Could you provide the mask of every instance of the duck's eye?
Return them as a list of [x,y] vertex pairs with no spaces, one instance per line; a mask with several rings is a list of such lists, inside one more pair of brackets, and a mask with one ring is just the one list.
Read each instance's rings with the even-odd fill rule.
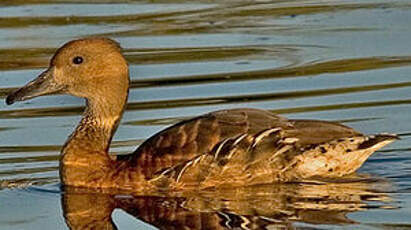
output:
[[83,62],[83,58],[79,56],[75,56],[77,57],[74,57],[72,61],[73,61],[73,63],[77,65],[82,63]]

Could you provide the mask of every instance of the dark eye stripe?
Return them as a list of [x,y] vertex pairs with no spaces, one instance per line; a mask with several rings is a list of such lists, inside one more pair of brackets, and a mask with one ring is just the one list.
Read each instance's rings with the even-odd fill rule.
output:
[[83,58],[79,56],[77,56],[73,58],[73,63],[79,65],[77,64],[81,64],[83,62]]

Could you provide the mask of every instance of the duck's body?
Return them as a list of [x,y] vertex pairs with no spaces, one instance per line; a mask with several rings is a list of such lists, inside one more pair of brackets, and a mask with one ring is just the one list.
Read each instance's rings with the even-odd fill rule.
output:
[[398,137],[389,134],[370,136],[366,136],[348,127],[331,122],[307,120],[288,120],[264,110],[250,109],[222,110],[181,122],[162,131],[147,140],[133,154],[112,158],[108,153],[110,142],[121,118],[127,99],[129,81],[127,64],[115,42],[100,38],[93,38],[73,41],[61,47],[52,60],[50,68],[34,81],[9,95],[7,99],[8,104],[21,100],[55,92],[64,92],[87,99],[87,106],[83,119],[63,147],[60,165],[60,175],[63,184],[73,186],[127,189],[136,190],[198,188],[225,186],[243,186],[273,182],[302,181],[317,177],[340,177],[356,171],[374,151],[393,141]]
[[[214,112],[179,123],[153,136],[145,142],[132,154],[121,156],[112,161],[107,152],[93,152],[84,146],[95,146],[94,142],[84,137],[80,138],[83,143],[71,140],[63,150],[63,159],[61,163],[61,176],[65,184],[76,186],[105,187],[113,187],[133,190],[163,188],[179,189],[186,188],[202,188],[224,186],[244,186],[256,184],[279,182],[302,181],[317,177],[335,178],[349,174],[357,170],[374,151],[395,139],[394,135],[380,135],[369,137],[363,135],[348,127],[331,122],[308,120],[288,120],[264,110],[252,109],[234,109]],[[90,130],[84,132],[78,129],[74,135],[87,135],[94,138],[99,135],[90,135]]]

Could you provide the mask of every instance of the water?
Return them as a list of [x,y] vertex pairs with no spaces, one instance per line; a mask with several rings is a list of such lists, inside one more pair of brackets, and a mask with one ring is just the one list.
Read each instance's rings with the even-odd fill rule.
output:
[[114,224],[120,229],[153,229],[153,226],[166,229],[197,228],[221,229],[225,228],[312,229],[411,229],[411,42],[411,2],[404,0],[381,1],[375,0],[339,1],[243,1],[186,1],[182,0],[162,1],[91,1],[87,4],[74,0],[56,0],[16,1],[0,2],[0,96],[3,100],[6,94],[33,78],[47,66],[49,58],[59,46],[69,40],[89,35],[108,36],[119,41],[130,64],[132,83],[128,107],[111,149],[114,154],[130,153],[143,141],[158,131],[180,120],[217,109],[240,107],[263,108],[293,118],[310,118],[343,122],[365,133],[391,132],[399,134],[402,139],[374,154],[360,170],[359,178],[325,184],[300,184],[261,186],[224,191],[205,191],[200,194],[186,194],[116,195],[109,191],[61,191],[57,174],[59,149],[81,116],[83,100],[67,96],[48,96],[7,107],[0,102],[0,229],[76,229],[111,228]]

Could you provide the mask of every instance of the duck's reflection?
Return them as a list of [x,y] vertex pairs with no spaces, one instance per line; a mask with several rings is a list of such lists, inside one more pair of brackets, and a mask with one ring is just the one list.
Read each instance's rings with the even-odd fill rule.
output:
[[[95,191],[66,188],[62,200],[63,211],[66,222],[70,229],[76,230],[81,229],[117,229],[112,219],[111,214],[115,208],[120,208],[139,219],[160,229],[271,229],[291,227],[294,222],[303,222],[319,224],[349,224],[354,222],[346,217],[347,213],[366,209],[387,207],[388,197],[382,190],[390,184],[382,182],[358,181],[354,182],[317,184],[281,184],[194,193],[166,194],[153,194],[149,196],[135,195],[114,195],[113,191]],[[376,204],[385,204],[380,206]]]

